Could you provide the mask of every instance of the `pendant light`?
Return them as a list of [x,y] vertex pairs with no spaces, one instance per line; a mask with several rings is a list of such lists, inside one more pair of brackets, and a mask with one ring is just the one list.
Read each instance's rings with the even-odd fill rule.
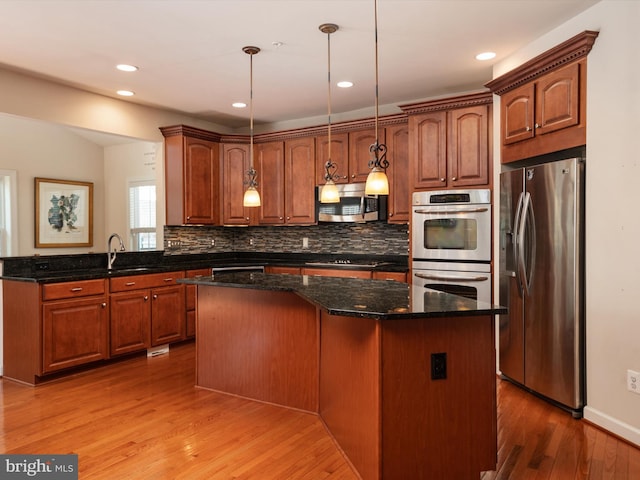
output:
[[390,166],[386,158],[387,146],[379,143],[379,125],[378,112],[379,108],[378,87],[378,18],[377,10],[378,2],[374,0],[375,43],[375,134],[376,138],[375,143],[370,146],[370,152],[373,157],[369,162],[369,167],[371,170],[367,178],[365,188],[365,193],[375,195],[389,195],[389,183],[386,173],[386,169]]
[[250,163],[250,167],[247,173],[248,177],[248,181],[246,182],[247,188],[244,193],[243,204],[244,207],[259,207],[261,204],[259,192],[256,190],[257,184],[256,177],[257,173],[254,167],[254,156],[253,139],[254,135],[253,118],[253,55],[254,55],[260,52],[260,48],[252,46],[247,46],[242,48],[242,51],[250,55],[250,150],[249,155]]
[[320,203],[340,203],[339,192],[334,180],[340,177],[334,173],[337,171],[337,165],[331,161],[331,143],[332,145],[331,133],[331,58],[330,35],[340,28],[335,24],[326,23],[319,26],[320,31],[327,34],[327,57],[328,67],[327,69],[328,89],[328,154],[327,161],[324,166],[326,171],[325,176],[325,185],[321,187],[320,198]]

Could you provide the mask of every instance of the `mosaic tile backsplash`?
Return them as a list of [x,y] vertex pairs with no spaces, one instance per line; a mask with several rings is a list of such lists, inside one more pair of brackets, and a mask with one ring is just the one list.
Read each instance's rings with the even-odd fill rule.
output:
[[[408,226],[403,224],[388,224],[384,222],[371,222],[363,224],[342,223],[307,226],[293,226],[271,227],[267,226],[245,227],[175,226],[164,226],[164,254],[239,252],[255,251],[260,252],[332,254],[408,255],[409,244]],[[308,247],[304,249],[303,244],[305,237]]]

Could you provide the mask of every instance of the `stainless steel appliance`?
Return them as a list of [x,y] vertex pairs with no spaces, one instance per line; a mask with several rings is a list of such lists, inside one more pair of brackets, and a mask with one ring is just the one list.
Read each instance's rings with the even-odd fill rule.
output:
[[365,192],[365,183],[352,183],[350,184],[340,184],[336,185],[339,191],[340,203],[321,203],[319,200],[319,187],[316,188],[316,205],[317,217],[319,222],[338,222],[361,223],[371,221],[386,220],[387,216],[387,195],[367,195]]
[[491,197],[489,189],[478,189],[476,190],[457,190],[414,192],[412,200],[412,256],[414,261],[419,260],[491,262]]
[[418,308],[424,307],[424,289],[431,289],[466,297],[492,304],[492,296],[491,265],[487,263],[469,263],[414,261],[412,271],[412,279],[414,303]]
[[585,400],[584,363],[584,161],[578,157],[532,166],[503,173],[500,177],[500,252],[499,303],[509,308],[509,314],[500,316],[499,339],[499,366],[503,376],[569,410],[577,418],[581,417]]

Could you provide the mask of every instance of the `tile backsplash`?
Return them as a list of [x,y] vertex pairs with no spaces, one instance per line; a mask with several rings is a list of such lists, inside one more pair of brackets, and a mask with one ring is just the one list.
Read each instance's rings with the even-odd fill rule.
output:
[[403,224],[389,224],[382,222],[372,222],[363,224],[349,223],[322,224],[309,226],[288,226],[224,227],[202,226],[164,226],[164,254],[236,252],[254,251],[259,252],[336,254],[404,255],[408,255],[408,226]]

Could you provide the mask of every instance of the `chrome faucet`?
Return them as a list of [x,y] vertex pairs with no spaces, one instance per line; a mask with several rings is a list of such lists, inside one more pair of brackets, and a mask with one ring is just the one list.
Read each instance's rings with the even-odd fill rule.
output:
[[114,233],[109,236],[108,242],[108,253],[107,251],[108,259],[108,269],[111,270],[116,259],[118,249],[114,248],[112,250],[111,244],[112,240],[116,237],[119,241],[119,251],[125,251],[125,246],[123,241],[119,234]]

